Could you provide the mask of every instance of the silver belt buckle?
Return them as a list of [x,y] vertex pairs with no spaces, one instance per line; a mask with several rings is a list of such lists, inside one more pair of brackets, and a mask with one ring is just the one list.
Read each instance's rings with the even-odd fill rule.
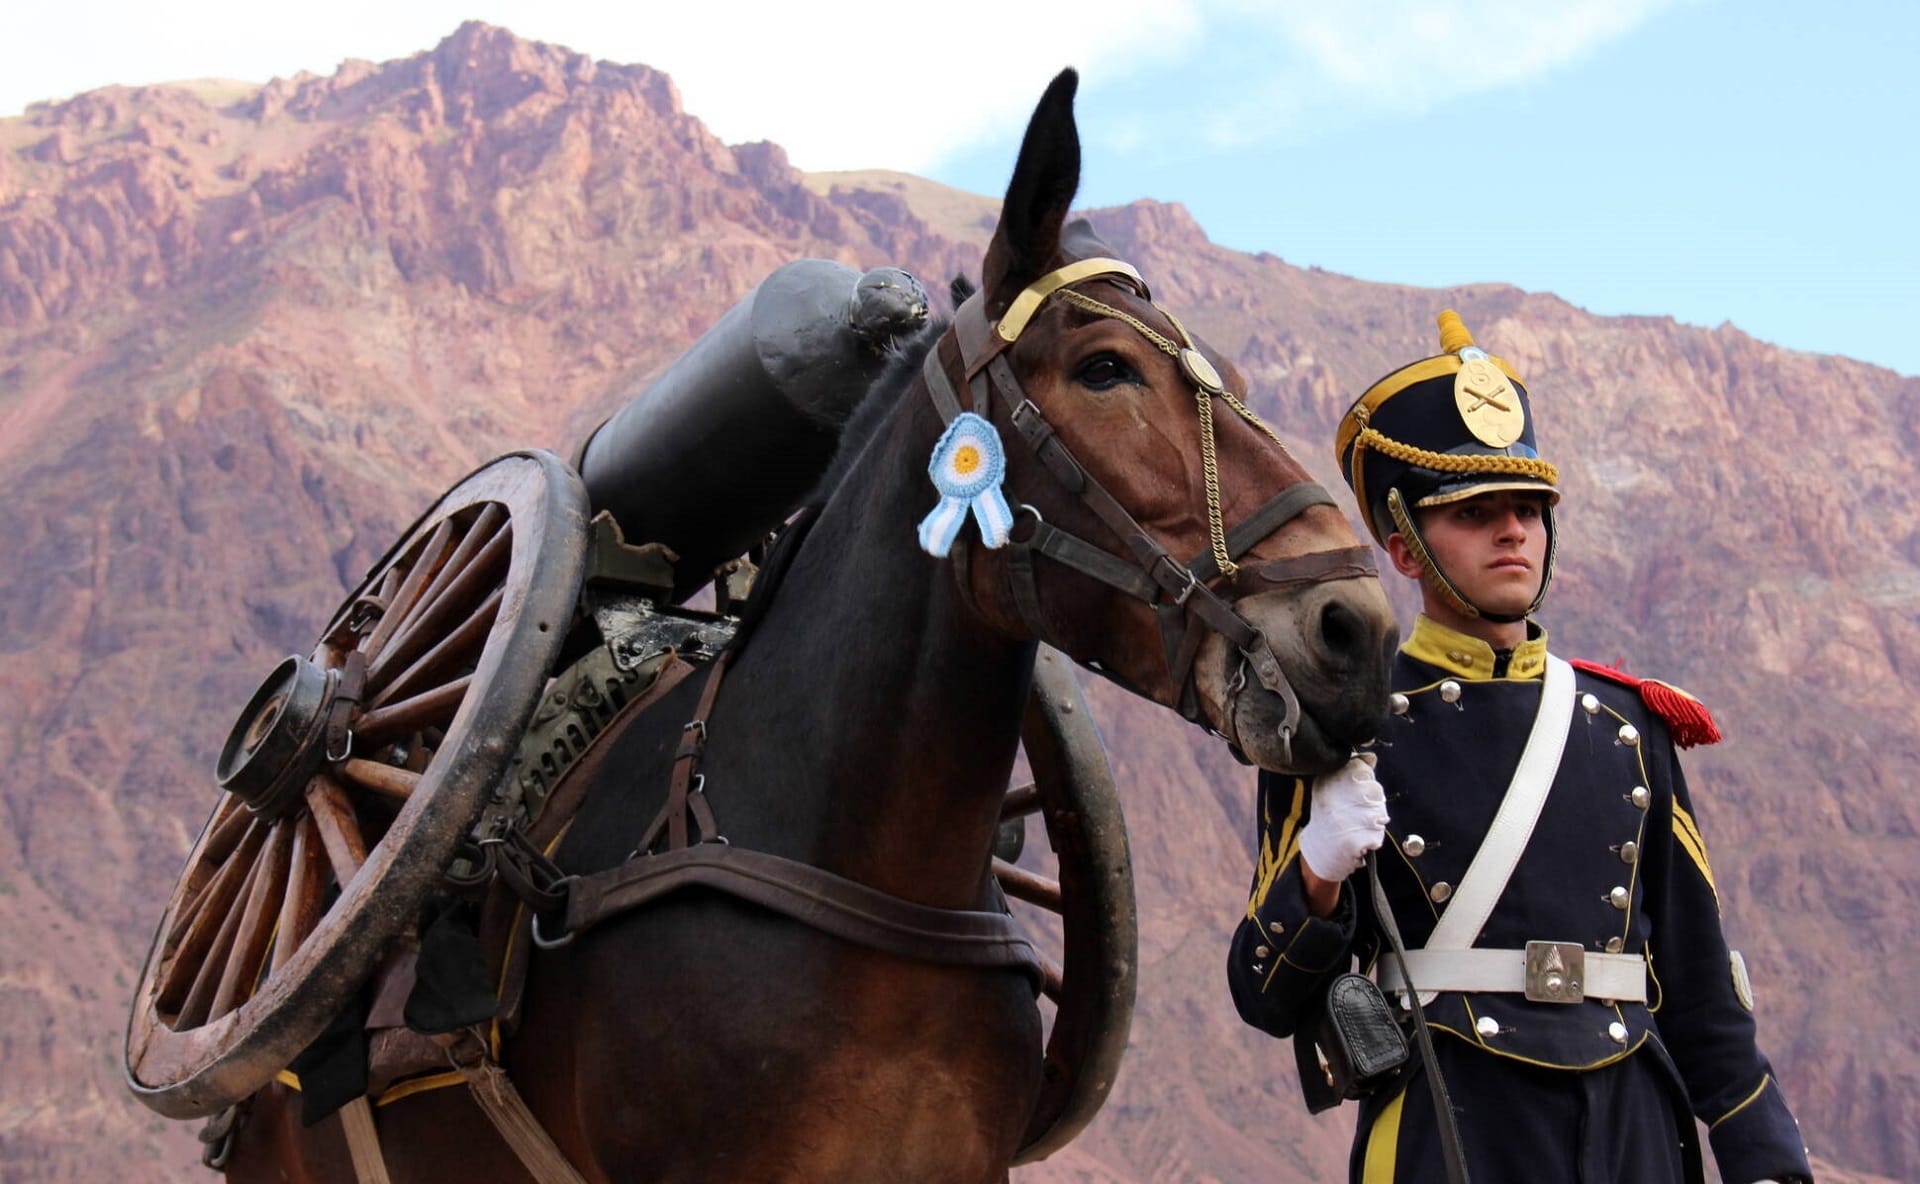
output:
[[1530,940],[1525,947],[1525,967],[1524,996],[1531,1001],[1546,1003],[1578,1003],[1584,1001],[1585,951],[1580,944]]

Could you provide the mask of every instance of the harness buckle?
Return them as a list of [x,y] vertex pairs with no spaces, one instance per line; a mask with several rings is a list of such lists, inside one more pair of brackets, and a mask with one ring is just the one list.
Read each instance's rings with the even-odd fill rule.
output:
[[1190,569],[1186,569],[1187,584],[1175,598],[1173,603],[1177,606],[1183,606],[1200,585],[1199,579]]
[[1174,604],[1183,606],[1199,584],[1198,578],[1191,569],[1181,565],[1170,553],[1161,550],[1147,566],[1147,575],[1164,591],[1175,593]]
[[1531,1001],[1546,1003],[1579,1003],[1585,999],[1584,983],[1586,979],[1585,949],[1577,943],[1562,943],[1547,941],[1529,941],[1525,948],[1524,997]]
[[[576,932],[569,928],[556,937],[547,938],[543,926],[543,917],[546,913],[532,912],[530,934],[535,947],[545,950],[559,949],[571,944],[575,940]],[[551,890],[562,893],[570,899],[570,891],[577,877],[569,875],[551,886]],[[564,924],[565,904],[552,911],[560,913]]]

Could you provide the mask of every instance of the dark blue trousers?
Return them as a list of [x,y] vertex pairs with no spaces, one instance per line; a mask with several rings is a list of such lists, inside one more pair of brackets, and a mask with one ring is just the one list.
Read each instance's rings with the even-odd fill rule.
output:
[[[1696,1135],[1680,1087],[1655,1047],[1646,1047],[1614,1064],[1584,1072],[1547,1068],[1479,1052],[1456,1040],[1436,1035],[1435,1048],[1453,1105],[1473,1184],[1694,1184],[1702,1178]],[[1352,1184],[1444,1184],[1447,1178],[1430,1090],[1423,1070],[1416,1067],[1399,1088],[1363,1101],[1349,1172]]]

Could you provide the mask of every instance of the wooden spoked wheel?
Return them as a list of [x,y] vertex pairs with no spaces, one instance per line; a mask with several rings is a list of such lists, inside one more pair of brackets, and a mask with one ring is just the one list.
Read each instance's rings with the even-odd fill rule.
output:
[[219,800],[191,852],[155,935],[131,1014],[124,1069],[132,1091],[152,1109],[175,1119],[210,1114],[259,1090],[321,1033],[369,977],[392,939],[410,929],[462,838],[506,773],[572,619],[585,560],[587,500],[577,475],[553,454],[533,451],[499,457],[458,484],[406,532],[338,611],[310,656],[283,660],[245,708],[217,763]]
[[[1129,1037],[1137,977],[1137,916],[1126,830],[1107,757],[1066,657],[1043,647],[1038,655],[1021,739],[1034,782],[1010,790],[1002,810],[1003,821],[1040,812],[1058,865],[1058,881],[995,857],[994,872],[1029,935],[1043,952],[1043,993],[1053,1012],[1046,1039],[1041,1091],[1015,1164],[1040,1160],[1070,1142],[1094,1118],[1112,1087]],[[1051,947],[1062,951],[1057,959],[1045,952]]]

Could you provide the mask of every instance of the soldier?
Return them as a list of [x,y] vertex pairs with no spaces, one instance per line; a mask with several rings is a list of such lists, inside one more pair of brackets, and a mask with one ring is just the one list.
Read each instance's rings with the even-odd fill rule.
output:
[[[1337,455],[1370,529],[1401,575],[1418,582],[1424,610],[1396,659],[1390,714],[1375,752],[1313,782],[1261,773],[1259,855],[1249,902],[1232,940],[1228,980],[1242,1018],[1274,1036],[1288,1037],[1322,1013],[1328,983],[1357,957],[1404,1023],[1411,1007],[1398,964],[1386,950],[1362,862],[1376,848],[1380,882],[1409,951],[1405,972],[1421,999],[1474,1184],[1537,1180],[1651,1183],[1702,1179],[1694,1116],[1704,1120],[1721,1175],[1729,1184],[1812,1179],[1797,1125],[1756,1039],[1747,969],[1722,936],[1717,888],[1675,749],[1720,738],[1703,706],[1673,687],[1550,656],[1545,633],[1532,619],[1552,580],[1558,471],[1538,456],[1527,390],[1508,364],[1481,351],[1454,312],[1440,315],[1442,353],[1397,370],[1373,385],[1345,414]],[[1438,1113],[1417,1057],[1363,1099],[1349,1169],[1354,1182],[1445,1180]],[[1309,1104],[1331,1105],[1323,1052],[1304,1033],[1296,1037]]]

